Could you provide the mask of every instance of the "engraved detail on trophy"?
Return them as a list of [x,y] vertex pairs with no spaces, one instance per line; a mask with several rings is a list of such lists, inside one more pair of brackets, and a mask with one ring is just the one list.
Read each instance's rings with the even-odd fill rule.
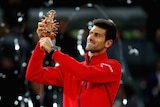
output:
[[41,20],[45,22],[44,28],[46,28],[42,31],[41,36],[42,37],[49,37],[53,40],[57,33],[58,28],[57,27],[58,24],[55,18],[56,16],[56,11],[55,10],[51,10],[47,12],[47,16],[43,16],[45,17]]

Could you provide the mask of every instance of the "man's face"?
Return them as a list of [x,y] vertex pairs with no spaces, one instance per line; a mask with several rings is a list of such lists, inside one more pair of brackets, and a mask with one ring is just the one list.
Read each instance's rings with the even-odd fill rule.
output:
[[105,37],[106,31],[103,29],[96,26],[93,26],[89,33],[88,38],[87,36],[87,41],[85,49],[87,50],[85,51],[89,51],[93,53],[101,53],[105,51],[106,51],[105,42]]

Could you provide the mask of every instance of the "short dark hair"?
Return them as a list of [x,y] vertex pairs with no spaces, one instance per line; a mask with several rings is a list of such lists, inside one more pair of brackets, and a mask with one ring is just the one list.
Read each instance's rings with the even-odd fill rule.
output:
[[106,30],[106,40],[112,39],[114,41],[116,39],[117,33],[117,28],[115,23],[110,19],[106,19],[98,18],[99,19],[94,19],[93,21],[93,25],[97,26]]

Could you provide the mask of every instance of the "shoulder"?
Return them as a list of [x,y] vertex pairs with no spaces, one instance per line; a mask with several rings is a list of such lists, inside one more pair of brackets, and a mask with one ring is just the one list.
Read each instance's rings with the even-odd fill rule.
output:
[[118,60],[114,59],[106,59],[105,61],[108,63],[116,65],[121,66],[121,64]]
[[111,66],[112,67],[114,71],[117,71],[121,72],[122,68],[121,64],[118,60],[114,59],[106,59],[104,63],[106,63],[106,64]]

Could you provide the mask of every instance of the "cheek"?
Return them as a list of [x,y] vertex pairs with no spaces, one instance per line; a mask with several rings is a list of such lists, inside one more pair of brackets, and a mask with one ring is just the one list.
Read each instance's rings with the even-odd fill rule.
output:
[[105,43],[103,42],[96,42],[97,47],[100,49],[101,49],[105,47]]
[[104,39],[100,39],[96,41],[96,43],[102,46],[105,46],[106,44],[105,40]]

